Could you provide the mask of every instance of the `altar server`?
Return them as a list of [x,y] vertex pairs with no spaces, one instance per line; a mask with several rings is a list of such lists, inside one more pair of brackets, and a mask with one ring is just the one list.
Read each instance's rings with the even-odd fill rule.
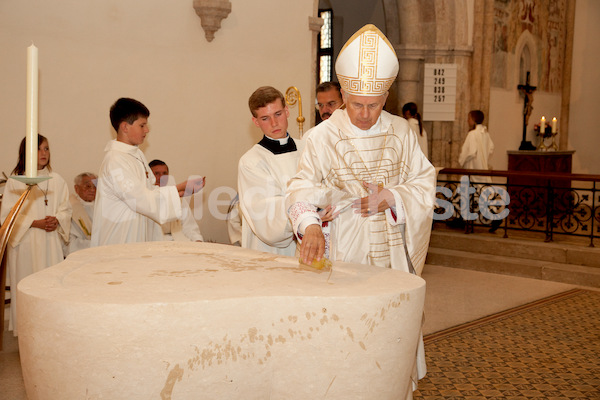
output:
[[[69,192],[67,184],[61,176],[52,171],[50,164],[50,150],[48,141],[43,135],[38,135],[37,172],[38,177],[51,177],[32,188],[17,218],[7,246],[6,257],[11,297],[9,328],[17,336],[16,312],[17,294],[17,284],[23,279],[29,275],[56,264],[64,260],[63,245],[68,242],[72,209],[69,200]],[[20,182],[10,178],[5,185],[0,213],[0,220],[4,221],[15,204],[27,188],[26,184]],[[24,175],[25,169],[25,137],[21,142],[19,150],[19,161],[11,175]]]
[[[489,159],[494,150],[494,146],[487,128],[483,123],[484,119],[484,113],[479,110],[473,110],[468,113],[468,123],[470,130],[467,135],[463,144],[458,160],[462,167],[466,169],[479,169],[481,170],[490,169],[489,163]],[[487,176],[474,176],[470,179],[475,182],[486,183],[492,183],[491,177]]]
[[111,124],[117,133],[117,139],[109,142],[105,149],[106,153],[99,174],[91,246],[150,241],[159,241],[164,238],[160,224],[181,218],[181,205],[180,196],[188,196],[201,189],[204,183],[202,178],[183,182],[175,186],[160,187],[155,185],[155,178],[142,151],[138,148],[144,141],[149,131],[148,125],[149,109],[137,100],[126,98],[119,98],[110,109]]
[[[341,85],[345,108],[335,111],[330,118],[313,128],[299,163],[298,172],[289,183],[286,204],[295,232],[301,240],[300,256],[307,264],[326,255],[333,260],[362,263],[420,274],[423,268],[428,247],[432,222],[435,188],[435,170],[419,147],[418,138],[405,119],[383,111],[389,88],[394,81],[398,71],[398,61],[392,46],[382,32],[373,25],[366,25],[353,35],[341,50],[336,62],[336,72]],[[340,213],[325,229],[330,231],[327,243],[316,209],[327,204],[335,205]],[[419,379],[426,373],[421,341],[417,374]]]
[[253,123],[263,131],[263,138],[241,157],[238,164],[238,187],[240,212],[242,216],[242,231],[241,246],[247,248],[284,255],[294,256],[296,248],[296,243],[290,222],[285,209],[284,196],[288,180],[295,174],[299,158],[304,145],[302,140],[292,138],[287,131],[289,111],[282,93],[273,87],[263,86],[252,93],[248,101]]

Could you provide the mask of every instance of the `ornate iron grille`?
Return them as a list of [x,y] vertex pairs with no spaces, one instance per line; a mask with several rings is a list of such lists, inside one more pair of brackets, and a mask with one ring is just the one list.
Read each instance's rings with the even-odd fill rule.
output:
[[[506,238],[510,231],[521,231],[544,232],[546,241],[552,241],[554,235],[569,235],[589,238],[589,245],[594,247],[594,239],[600,238],[600,176],[592,175],[558,173],[548,174],[519,172],[452,169],[442,169],[438,177],[434,220],[442,221],[450,226],[464,228],[466,233],[473,232],[473,226],[488,227],[492,230],[502,229]],[[481,182],[481,176],[494,176],[494,183]],[[469,177],[468,183],[464,177]]]

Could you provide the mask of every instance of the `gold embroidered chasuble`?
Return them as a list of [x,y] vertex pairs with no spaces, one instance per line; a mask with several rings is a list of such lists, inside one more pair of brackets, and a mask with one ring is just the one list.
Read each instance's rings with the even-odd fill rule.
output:
[[[383,111],[380,118],[380,132],[365,136],[355,134],[345,110],[336,110],[330,118],[314,128],[307,139],[306,147],[301,157],[297,173],[288,184],[286,207],[290,211],[295,233],[305,217],[314,213],[293,212],[295,204],[307,204],[322,208],[332,203],[340,213],[336,219],[329,223],[330,229],[329,257],[334,260],[349,261],[409,271],[401,230],[401,222],[405,219],[405,234],[409,256],[416,271],[420,275],[425,261],[431,228],[435,189],[435,170],[420,149],[416,135],[410,129],[406,120]],[[363,186],[362,181],[379,184],[393,192],[397,207],[364,218],[351,207],[352,201],[369,195]]]

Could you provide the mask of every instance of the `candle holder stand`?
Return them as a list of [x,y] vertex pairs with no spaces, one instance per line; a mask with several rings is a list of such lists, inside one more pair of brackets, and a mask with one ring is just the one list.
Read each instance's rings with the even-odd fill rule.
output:
[[[552,126],[545,126],[544,132],[540,132],[540,126],[536,125],[534,128],[536,135],[539,136],[539,142],[537,148],[538,151],[558,151],[558,146],[555,141],[558,134],[558,132],[552,132]],[[546,139],[552,139],[551,144],[547,145],[545,144]]]

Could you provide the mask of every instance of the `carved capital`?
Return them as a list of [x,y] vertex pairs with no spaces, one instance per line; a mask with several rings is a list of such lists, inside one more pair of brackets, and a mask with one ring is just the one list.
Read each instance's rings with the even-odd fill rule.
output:
[[193,0],[193,6],[197,14],[201,20],[201,25],[205,32],[206,39],[210,42],[214,39],[215,32],[220,29],[222,19],[226,18],[231,11],[232,7],[230,0]]

